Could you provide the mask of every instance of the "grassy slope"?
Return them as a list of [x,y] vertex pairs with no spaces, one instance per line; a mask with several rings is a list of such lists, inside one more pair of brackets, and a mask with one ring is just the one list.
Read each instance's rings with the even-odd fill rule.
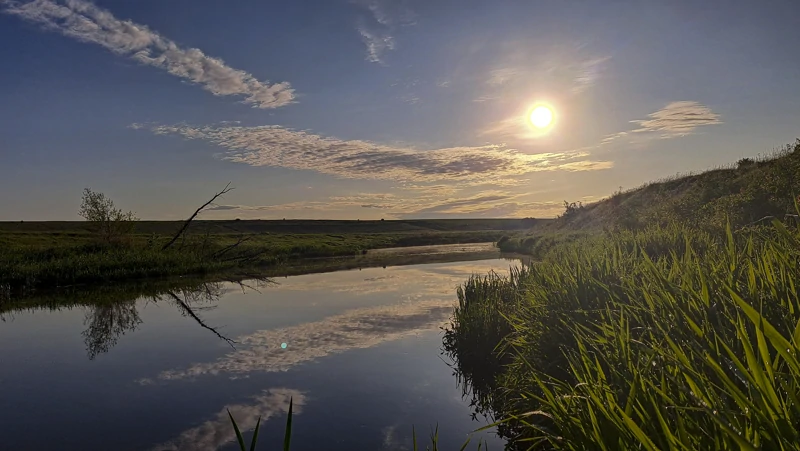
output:
[[673,223],[679,223],[714,233],[721,233],[729,220],[734,230],[769,216],[782,217],[794,213],[794,200],[800,193],[800,139],[795,144],[786,146],[769,157],[747,161],[743,160],[737,164],[700,173],[653,182],[632,190],[616,193],[609,198],[568,211],[556,220],[538,224],[532,232],[509,234],[500,244],[503,250],[540,255],[557,243],[574,240],[579,235],[607,229],[640,230],[649,226],[667,226]]

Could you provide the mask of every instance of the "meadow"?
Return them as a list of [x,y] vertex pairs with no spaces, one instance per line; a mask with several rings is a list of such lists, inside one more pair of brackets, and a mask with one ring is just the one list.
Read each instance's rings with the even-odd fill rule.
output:
[[640,449],[653,450],[800,449],[800,227],[795,219],[800,213],[795,197],[800,190],[800,141],[768,160],[739,162],[739,166],[651,184],[591,206],[568,204],[558,228],[545,232],[506,236],[499,241],[499,247],[536,254],[537,261],[514,270],[509,276],[475,275],[458,289],[458,305],[444,338],[444,347],[477,411],[497,420],[500,432],[511,441],[511,449]]
[[100,240],[91,222],[0,222],[0,295],[21,295],[37,289],[135,280],[174,276],[207,276],[218,274],[227,277],[253,275],[280,265],[299,264],[310,259],[354,256],[363,254],[370,249],[424,245],[487,242],[494,242],[510,230],[522,229],[531,225],[531,220],[500,220],[347,221],[194,221],[183,236],[166,250],[162,248],[181,226],[180,222],[136,221],[134,230],[113,240]]

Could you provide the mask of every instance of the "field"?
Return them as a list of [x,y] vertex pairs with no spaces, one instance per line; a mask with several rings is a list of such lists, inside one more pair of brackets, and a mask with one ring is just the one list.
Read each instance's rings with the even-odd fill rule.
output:
[[361,255],[370,249],[439,244],[493,242],[509,231],[531,227],[536,220],[482,220],[356,221],[204,221],[192,222],[185,235],[166,250],[161,249],[181,226],[181,222],[137,221],[135,231],[111,242],[100,241],[91,222],[0,222],[0,286],[3,296],[18,296],[36,289],[171,276],[200,276],[217,273],[228,275],[254,275],[266,269],[307,259]]
[[800,450],[800,226],[795,218],[800,217],[800,141],[768,159],[742,161],[735,167],[653,183],[589,206],[568,205],[563,216],[536,231],[504,236],[497,244],[501,249],[528,252],[538,260],[503,277],[493,274],[472,277],[458,289],[459,304],[444,337],[445,350],[477,412],[497,419],[501,433],[512,441],[512,449],[635,449]]

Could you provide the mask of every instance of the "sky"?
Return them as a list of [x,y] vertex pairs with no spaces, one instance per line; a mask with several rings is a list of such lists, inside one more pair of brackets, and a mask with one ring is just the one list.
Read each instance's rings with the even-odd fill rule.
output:
[[[563,211],[563,201],[591,202],[656,179],[733,163],[740,158],[766,154],[800,136],[799,3],[794,0],[573,0],[322,0],[316,1],[212,0],[0,0],[0,220],[77,220],[83,188],[104,192],[120,207],[144,219],[183,219],[229,182],[235,188],[202,214],[203,219],[380,219],[504,217],[552,217]],[[548,105],[555,118],[544,130],[533,126],[527,116],[536,105]]]

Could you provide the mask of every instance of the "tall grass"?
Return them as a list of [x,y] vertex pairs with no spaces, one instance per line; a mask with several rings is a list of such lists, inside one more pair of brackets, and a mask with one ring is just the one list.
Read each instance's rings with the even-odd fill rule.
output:
[[[729,227],[722,239],[683,227],[655,228],[639,232],[618,232],[588,237],[550,249],[545,260],[512,273],[509,278],[472,278],[459,290],[459,305],[444,340],[465,378],[493,380],[488,397],[518,449],[684,449],[800,449],[800,229],[774,221],[771,227],[751,228],[735,233]],[[487,371],[483,361],[501,362]]]

